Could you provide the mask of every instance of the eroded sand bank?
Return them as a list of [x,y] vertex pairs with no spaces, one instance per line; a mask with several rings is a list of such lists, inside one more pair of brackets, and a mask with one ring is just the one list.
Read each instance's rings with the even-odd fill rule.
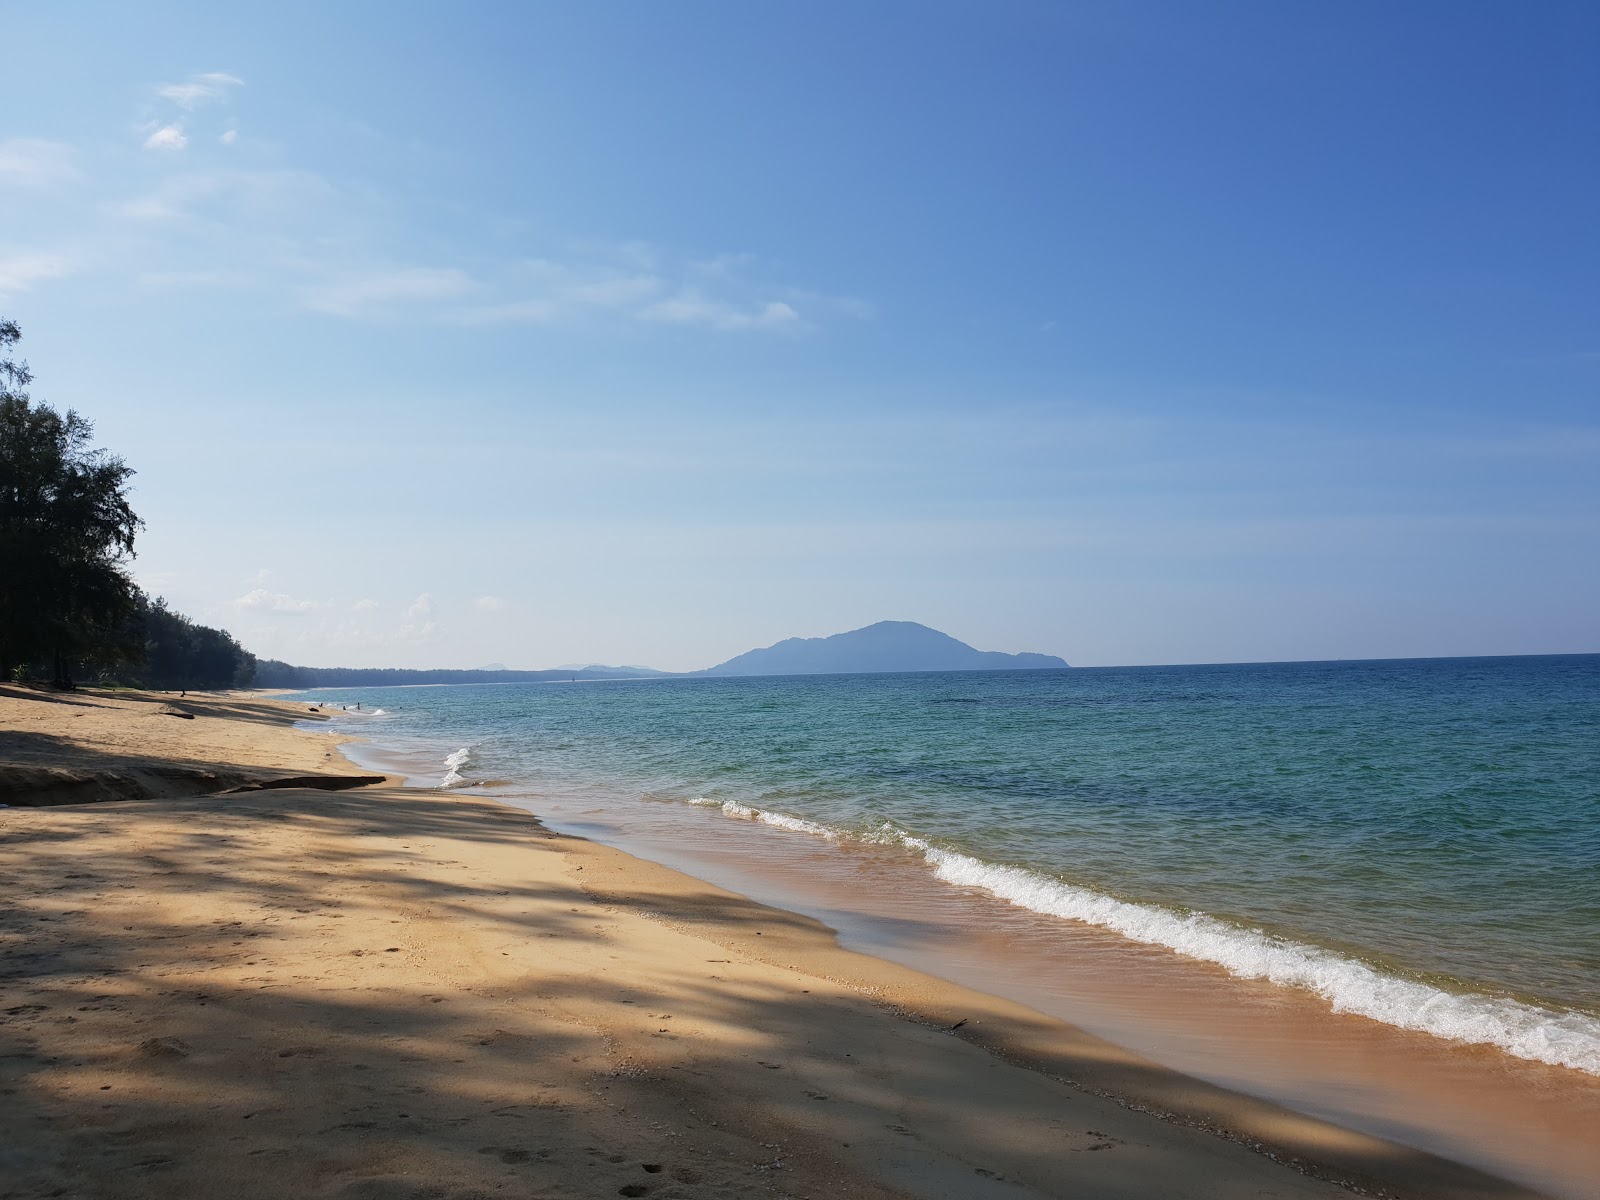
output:
[[161,713],[170,697],[38,696],[10,690],[0,700],[0,799],[16,805],[41,770],[134,781],[109,791],[148,799],[0,809],[0,1082],[8,1119],[0,1147],[0,1196],[461,1198],[483,1196],[1315,1197],[1346,1194],[1334,1179],[1405,1196],[1510,1197],[1530,1194],[1482,1175],[1185,1079],[1019,1006],[838,948],[827,928],[588,841],[553,835],[526,813],[482,799],[377,785],[336,792],[293,787],[196,796],[210,776],[232,788],[300,775],[356,776],[331,737],[290,728],[305,707],[247,697],[177,702],[193,720]]

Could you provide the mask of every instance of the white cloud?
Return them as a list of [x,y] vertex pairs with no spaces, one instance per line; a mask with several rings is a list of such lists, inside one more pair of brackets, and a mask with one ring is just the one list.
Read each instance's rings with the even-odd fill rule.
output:
[[142,222],[188,220],[203,215],[232,226],[232,236],[266,227],[292,235],[294,223],[314,218],[325,221],[336,215],[337,192],[324,178],[313,173],[288,169],[257,171],[228,168],[184,171],[174,174],[153,191],[135,199],[111,206],[109,212],[118,217]]
[[258,587],[230,602],[233,607],[242,611],[258,610],[280,613],[304,613],[318,608],[317,602],[297,599],[282,593],[273,593],[262,587]]
[[184,133],[181,123],[173,123],[156,128],[143,143],[145,149],[173,152],[180,151],[188,146],[188,136]]
[[407,608],[406,621],[401,627],[399,633],[400,639],[410,641],[427,641],[436,640],[444,631],[434,618],[435,612],[435,604],[431,594],[423,593]]
[[218,139],[221,144],[230,146],[236,143],[238,138],[238,132],[235,128],[224,131]]
[[478,598],[473,602],[474,608],[486,612],[494,612],[501,611],[505,606],[505,601],[498,596],[487,595]]
[[379,607],[377,602],[369,598],[364,598],[352,604],[352,611],[363,614],[377,611]]
[[628,312],[658,297],[668,286],[665,280],[653,273],[599,263],[563,263],[548,259],[533,259],[519,264],[506,289],[535,293],[528,297],[455,314],[456,323],[467,324],[529,323],[544,324],[598,312]]
[[752,255],[728,254],[708,259],[682,259],[660,249],[632,243],[605,248],[589,245],[577,249],[573,262],[542,258],[522,262],[501,289],[515,298],[443,314],[446,320],[459,324],[550,324],[578,322],[607,316],[645,323],[702,327],[722,331],[797,331],[809,327],[801,309],[860,318],[871,314],[870,307],[856,301],[754,282],[747,277],[757,264]]
[[790,304],[780,301],[770,301],[754,307],[742,307],[690,292],[686,292],[648,306],[640,315],[647,320],[684,324],[698,324],[721,330],[735,331],[739,330],[797,328],[802,324],[799,314]]
[[41,252],[29,252],[0,259],[0,296],[24,292],[38,281],[63,277],[72,273],[74,267],[72,262],[64,256]]
[[228,89],[243,86],[243,81],[229,74],[218,72],[212,72],[192,76],[185,83],[160,85],[155,88],[156,95],[190,111],[225,97]]
[[79,173],[72,162],[73,152],[71,147],[63,143],[31,138],[12,138],[0,142],[0,184],[33,188],[45,188],[77,178]]
[[339,316],[361,316],[395,303],[422,301],[455,297],[473,289],[473,281],[465,272],[454,268],[429,268],[417,267],[385,272],[336,284],[313,288],[306,295],[306,305],[316,311]]

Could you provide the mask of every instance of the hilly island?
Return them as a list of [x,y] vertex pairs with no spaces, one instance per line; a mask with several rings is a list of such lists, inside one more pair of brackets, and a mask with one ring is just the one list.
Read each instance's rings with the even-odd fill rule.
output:
[[948,635],[915,622],[883,621],[862,628],[822,638],[791,638],[762,649],[752,650],[696,674],[711,676],[736,676],[835,673],[867,673],[983,670],[1061,669],[1070,666],[1061,658],[1047,654],[980,651]]
[[[685,673],[690,677],[708,677],[946,671],[1062,669],[1070,666],[1061,658],[1048,654],[980,651],[948,635],[915,622],[885,621],[823,638],[789,638],[768,647],[753,649],[702,671]],[[540,682],[662,677],[672,674],[641,667],[591,666],[527,671],[493,668],[474,670],[429,670],[299,667],[271,659],[256,663],[255,683],[260,687],[287,688],[437,684]]]

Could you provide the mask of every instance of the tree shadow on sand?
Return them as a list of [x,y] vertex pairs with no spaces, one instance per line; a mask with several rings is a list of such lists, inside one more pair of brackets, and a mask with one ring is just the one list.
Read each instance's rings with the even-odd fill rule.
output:
[[[330,795],[292,791],[0,814],[0,1085],[9,1119],[0,1154],[0,1195],[142,1198],[309,1196],[356,1200],[583,1196],[722,1197],[750,1195],[1019,1197],[1076,1194],[1117,1199],[1167,1194],[1173,1151],[1117,1132],[1145,1118],[1052,1078],[1093,1076],[1109,1090],[1148,1094],[1155,1069],[1114,1059],[1012,1066],[948,1030],[949,1014],[886,1012],[879,998],[793,971],[737,972],[720,943],[755,937],[780,960],[787,939],[815,938],[819,926],[806,917],[734,902],[713,887],[659,888],[648,873],[583,890],[577,861],[557,883],[532,865],[572,847],[519,810],[479,800],[386,788]],[[1354,1179],[1415,1179],[1419,1194],[1506,1199],[1527,1191],[1368,1138],[1329,1148],[1338,1174]],[[1201,1130],[1178,1131],[1195,1164],[1250,1173],[1251,1195],[1316,1195],[1309,1180]],[[657,958],[618,957],[618,923],[642,915],[678,935]],[[118,838],[131,818],[160,811],[160,835]],[[1225,1177],[1185,1180],[1186,1195],[1229,1195]],[[529,869],[480,870],[481,853],[519,856]]]

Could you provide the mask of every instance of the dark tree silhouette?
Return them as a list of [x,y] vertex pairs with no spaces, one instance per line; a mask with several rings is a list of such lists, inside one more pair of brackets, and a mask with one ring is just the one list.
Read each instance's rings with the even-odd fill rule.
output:
[[137,612],[137,592],[125,568],[142,524],[127,499],[127,484],[133,472],[120,458],[92,445],[93,425],[70,409],[63,415],[47,405],[32,402],[26,389],[32,378],[27,365],[8,356],[21,337],[15,321],[0,321],[0,678],[8,678],[19,665],[46,663],[58,684],[70,685],[70,663],[82,659],[115,660],[137,654],[138,638],[129,634],[129,621]]
[[149,687],[196,689],[245,688],[255,682],[256,659],[225,631],[200,625],[169,609],[164,599],[139,596],[140,623],[144,638],[142,665],[130,676]]

